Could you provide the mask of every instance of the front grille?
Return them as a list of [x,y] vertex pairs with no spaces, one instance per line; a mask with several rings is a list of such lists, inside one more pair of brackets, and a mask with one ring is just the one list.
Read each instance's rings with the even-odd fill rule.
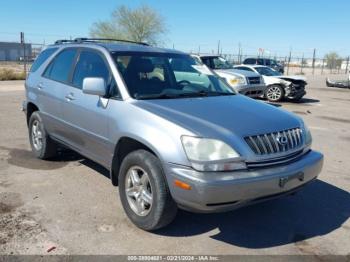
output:
[[285,130],[277,132],[252,136],[245,137],[245,140],[254,153],[258,155],[265,155],[285,152],[299,148],[303,143],[303,139],[302,132],[300,128],[295,128],[293,129]]
[[260,84],[261,80],[260,81],[260,77],[248,77],[249,84]]

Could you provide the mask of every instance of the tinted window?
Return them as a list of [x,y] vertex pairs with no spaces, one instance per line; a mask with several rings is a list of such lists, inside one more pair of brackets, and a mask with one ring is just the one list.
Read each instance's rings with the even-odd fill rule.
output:
[[204,64],[208,67],[212,69],[214,69],[214,66],[212,64],[212,60],[210,58],[206,57],[202,57],[201,59],[203,63]]
[[257,59],[257,64],[260,65],[264,65],[264,60],[262,59]]
[[266,58],[265,63],[268,67],[269,66],[271,65],[271,60],[267,59]]
[[68,80],[69,74],[76,54],[76,50],[74,49],[66,49],[58,54],[54,59],[52,63],[48,66],[44,74],[44,76],[56,81],[65,82],[69,81]]
[[41,52],[32,65],[30,72],[35,72],[50,56],[59,48],[50,48]]
[[242,63],[247,64],[256,64],[256,60],[254,59],[247,59]]
[[74,86],[75,86],[81,89],[82,87],[83,82],[84,78],[89,77],[99,77],[104,79],[107,85],[109,81],[109,76],[110,76],[108,68],[105,63],[103,59],[98,53],[91,51],[82,51],[80,54],[78,62],[75,69],[72,82]]

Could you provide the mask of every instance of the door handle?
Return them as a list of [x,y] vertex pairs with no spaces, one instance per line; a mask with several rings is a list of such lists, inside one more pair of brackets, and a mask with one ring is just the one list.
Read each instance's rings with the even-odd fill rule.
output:
[[43,83],[41,81],[37,86],[38,91],[39,90],[42,90],[44,87]]
[[65,96],[65,97],[67,101],[70,101],[75,100],[74,94],[72,93],[68,94]]

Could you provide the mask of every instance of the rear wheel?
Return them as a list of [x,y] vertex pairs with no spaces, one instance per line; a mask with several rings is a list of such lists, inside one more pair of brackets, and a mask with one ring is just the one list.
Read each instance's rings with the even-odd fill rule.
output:
[[265,92],[265,96],[268,100],[269,101],[273,102],[277,102],[281,101],[284,97],[285,92],[284,91],[283,87],[279,85],[272,85],[268,86]]
[[56,155],[57,150],[57,146],[55,142],[51,139],[45,129],[44,124],[42,120],[38,111],[37,111],[33,113],[32,114],[29,121],[29,137],[32,150],[36,157],[42,159],[47,159],[52,157]]
[[137,226],[142,229],[149,231],[155,230],[165,226],[172,222],[176,215],[177,211],[177,206],[171,197],[159,159],[149,152],[145,150],[137,150],[127,155],[122,162],[118,179],[119,179],[119,193],[122,204],[125,211],[130,220]]

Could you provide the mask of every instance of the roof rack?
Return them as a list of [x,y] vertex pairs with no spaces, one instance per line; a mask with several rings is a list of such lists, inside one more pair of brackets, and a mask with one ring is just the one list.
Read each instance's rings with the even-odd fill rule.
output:
[[139,42],[128,40],[117,39],[109,38],[76,38],[73,40],[67,40],[65,39],[56,41],[55,44],[74,43],[99,42],[105,41],[112,42],[121,42],[137,44],[147,46],[149,46],[149,44],[143,42]]
[[55,44],[58,44],[71,43],[75,41],[73,40],[62,39],[60,40],[55,41]]

